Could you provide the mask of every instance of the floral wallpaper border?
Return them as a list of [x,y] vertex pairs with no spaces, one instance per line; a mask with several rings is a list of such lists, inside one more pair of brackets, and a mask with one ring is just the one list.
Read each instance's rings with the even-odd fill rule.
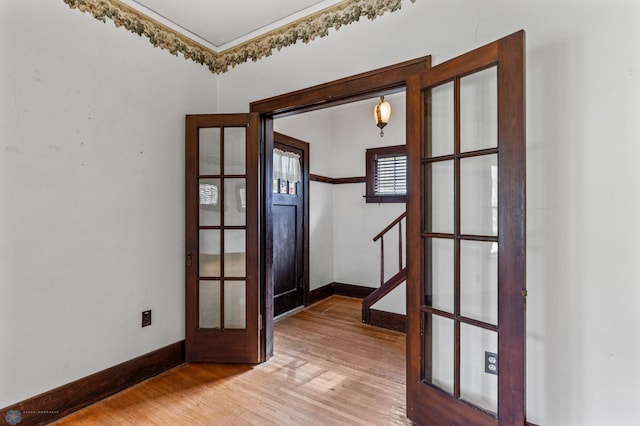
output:
[[97,19],[106,22],[107,18],[112,20],[117,27],[123,27],[136,34],[147,37],[152,45],[166,50],[175,55],[181,54],[186,58],[206,66],[215,74],[225,73],[230,68],[249,60],[256,61],[272,54],[274,49],[279,50],[300,41],[307,43],[318,37],[327,36],[330,28],[338,29],[342,26],[357,22],[362,16],[372,20],[386,12],[393,12],[401,8],[401,0],[347,0],[224,51],[216,52],[152,19],[117,0],[63,0],[70,8],[90,13]]

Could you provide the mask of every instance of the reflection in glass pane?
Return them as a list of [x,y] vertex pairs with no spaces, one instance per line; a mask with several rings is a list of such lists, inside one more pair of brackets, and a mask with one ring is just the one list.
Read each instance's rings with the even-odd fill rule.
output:
[[199,128],[199,173],[202,175],[216,175],[220,174],[220,128]]
[[497,262],[497,250],[492,250],[498,243],[462,240],[460,244],[460,267],[461,315],[467,317],[492,324],[497,325],[498,317],[497,309],[498,297]]
[[425,290],[426,299],[426,305],[445,311],[452,313],[454,312],[454,241],[446,239],[428,238],[425,241],[425,251],[426,255],[425,264],[425,283],[427,287]]
[[453,161],[438,162],[430,163],[425,166],[425,186],[428,192],[427,197],[425,197],[425,209],[427,222],[425,225],[427,232],[448,233],[452,234],[454,231],[454,165]]
[[225,138],[224,145],[224,175],[239,174],[246,174],[246,129],[243,127],[236,127],[234,128],[224,128],[224,134]]
[[470,403],[493,413],[497,413],[498,385],[497,375],[490,374],[485,372],[485,352],[497,353],[497,333],[466,324],[461,324],[460,331],[461,358],[460,363],[460,398]]
[[199,179],[199,222],[200,226],[220,226],[220,211],[221,199],[220,201],[221,192],[220,179]]
[[453,320],[435,315],[426,314],[425,335],[425,379],[429,382],[452,395],[454,386],[454,324]]
[[493,67],[467,76],[460,80],[460,124],[461,152],[497,147],[497,68]]
[[219,277],[221,272],[220,267],[220,257],[221,249],[220,230],[200,230],[199,235],[199,275],[202,277]]
[[224,277],[246,277],[246,267],[245,263],[246,253],[246,234],[245,230],[226,230],[224,233],[225,255],[224,259],[225,263],[224,268]]
[[462,234],[493,236],[497,236],[497,225],[498,197],[497,154],[461,159],[460,164],[461,181],[460,186],[460,225]]
[[432,157],[453,154],[454,150],[454,94],[453,81],[440,86],[434,87],[426,92],[427,104],[427,116],[425,150],[424,157]]
[[225,204],[225,226],[244,226],[246,221],[246,179],[242,178],[234,179],[225,179],[225,189],[224,194]]
[[224,327],[227,329],[242,329],[246,328],[246,286],[244,281],[225,281],[224,286]]
[[220,281],[199,281],[199,328],[221,328],[220,313]]

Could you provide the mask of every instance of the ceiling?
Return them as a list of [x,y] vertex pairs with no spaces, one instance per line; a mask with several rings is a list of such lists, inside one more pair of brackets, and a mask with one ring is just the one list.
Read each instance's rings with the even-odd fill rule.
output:
[[150,15],[160,21],[175,28],[187,36],[194,36],[206,42],[217,51],[223,50],[260,35],[275,27],[284,25],[338,3],[343,0],[271,0],[267,1],[245,0],[131,0],[130,5],[143,14]]
[[112,20],[116,26],[145,37],[155,46],[207,66],[213,73],[221,73],[249,60],[256,61],[299,41],[306,43],[329,34],[330,29],[337,30],[342,26],[354,23],[365,17],[372,20],[386,12],[393,12],[400,9],[402,0],[92,0],[63,0],[70,8],[89,13],[101,21]]

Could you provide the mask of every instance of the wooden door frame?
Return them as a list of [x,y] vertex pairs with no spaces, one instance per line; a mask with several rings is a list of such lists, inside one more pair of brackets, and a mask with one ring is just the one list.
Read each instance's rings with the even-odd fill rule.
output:
[[309,304],[309,160],[310,150],[309,143],[278,132],[274,132],[274,142],[293,147],[303,152],[302,170],[303,169],[301,185],[303,194],[303,258],[303,305],[306,306]]
[[272,175],[272,162],[269,158],[273,148],[273,119],[340,105],[403,91],[409,76],[427,71],[431,65],[431,55],[419,58],[300,90],[250,103],[250,111],[260,113],[260,153],[262,202],[260,238],[260,280],[261,362],[268,360],[273,354],[273,284],[271,266],[267,260],[272,257],[273,243],[271,208],[272,199],[270,187],[272,183],[264,177]]

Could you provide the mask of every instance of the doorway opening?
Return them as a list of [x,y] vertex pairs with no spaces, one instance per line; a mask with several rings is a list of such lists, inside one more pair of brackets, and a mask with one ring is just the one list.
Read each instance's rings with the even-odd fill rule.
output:
[[[395,197],[387,202],[379,197],[373,202],[366,196],[368,181],[366,177],[376,173],[368,168],[370,151],[382,152],[390,146],[406,146],[405,108],[406,98],[404,90],[385,97],[392,107],[392,117],[383,138],[379,136],[379,130],[375,125],[372,112],[379,101],[377,97],[275,119],[274,123],[275,141],[273,150],[277,152],[284,134],[294,136],[296,140],[305,140],[312,153],[308,199],[310,203],[307,234],[311,236],[305,245],[313,255],[307,269],[305,306],[335,294],[370,299],[374,304],[379,296],[385,298],[374,305],[375,316],[363,315],[363,322],[403,330],[405,298],[403,286],[396,291],[388,289],[383,296],[377,294],[380,286],[404,268],[405,226],[400,224],[401,239],[397,225],[383,237],[384,244],[373,238],[406,211],[405,197]],[[291,189],[282,184],[278,189],[274,180],[274,312],[276,317],[282,314],[278,301],[278,294],[286,283],[296,271],[293,254],[289,254],[288,271],[282,274],[282,260],[297,244],[291,240],[296,223],[293,209],[283,207],[277,204],[292,198],[290,194],[283,197],[282,193]],[[282,213],[275,209],[289,211],[288,225],[282,223]],[[403,176],[406,183],[406,156]],[[276,164],[273,171],[275,176],[280,165]],[[389,167],[384,163],[382,167],[388,171]],[[274,162],[280,161],[274,153]]]
[[264,153],[261,164],[264,186],[264,200],[262,214],[264,222],[261,238],[261,309],[261,328],[260,332],[261,350],[261,361],[265,361],[273,355],[274,290],[274,221],[272,209],[273,199],[272,182],[269,178],[273,175],[274,119],[281,118],[306,112],[314,111],[381,96],[388,96],[405,90],[406,82],[409,76],[427,71],[431,62],[430,55],[387,67],[283,95],[251,103],[251,112],[260,114],[261,129],[260,130]]

